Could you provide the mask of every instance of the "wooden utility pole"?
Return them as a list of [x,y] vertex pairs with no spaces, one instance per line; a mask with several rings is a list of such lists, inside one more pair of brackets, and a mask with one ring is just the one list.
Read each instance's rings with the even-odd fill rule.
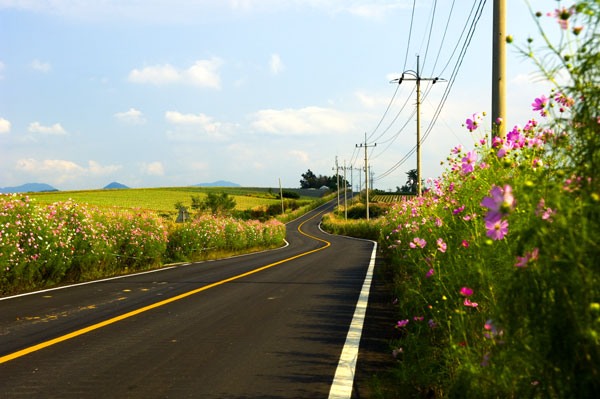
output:
[[[504,139],[506,135],[506,120],[505,116],[506,108],[505,100],[506,96],[506,75],[505,71],[506,53],[506,31],[505,27],[506,9],[506,0],[494,0],[493,11],[493,45],[492,88],[492,129],[493,135]],[[502,123],[496,124],[499,117],[502,121]],[[493,128],[497,124],[496,130]]]
[[280,194],[281,204],[282,210],[282,214],[284,214],[285,213],[284,208],[284,203],[282,189],[281,178],[279,178]]
[[336,155],[335,163],[335,167],[331,169],[333,170],[334,168],[336,171],[336,178],[337,184],[336,182],[337,194],[337,205],[339,209],[340,204],[339,185],[339,173],[338,158]]
[[[401,78],[392,80],[390,83],[397,82],[401,84],[403,80],[416,81],[417,103],[416,102],[417,112],[417,195],[422,195],[421,178],[421,124],[420,117],[421,115],[420,110],[421,100],[420,81],[433,81],[433,85],[437,82],[446,81],[438,77],[434,78],[423,78],[420,74],[420,64],[419,57],[417,54],[417,71],[408,70],[403,72]],[[412,76],[412,78],[405,78],[405,74]]]
[[367,135],[365,131],[365,140],[364,145],[362,142],[359,146],[357,143],[356,147],[359,148],[364,146],[365,152],[365,179],[366,201],[366,219],[369,220],[369,179],[368,156],[368,147],[374,147],[378,144],[374,143],[373,145],[368,145],[367,142]]
[[344,206],[345,216],[345,220],[347,220],[347,189],[346,170],[346,163],[344,159]]

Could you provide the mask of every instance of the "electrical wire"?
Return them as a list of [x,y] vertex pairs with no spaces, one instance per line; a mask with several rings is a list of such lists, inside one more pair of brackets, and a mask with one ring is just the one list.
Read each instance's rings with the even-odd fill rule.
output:
[[411,16],[411,20],[409,30],[408,40],[406,50],[404,65],[402,70],[404,71],[406,69],[406,65],[408,57],[408,53],[409,51],[412,33],[413,24],[415,8],[416,4],[416,0],[413,0],[413,4]]
[[455,0],[453,0],[452,3],[448,17],[447,21],[442,38],[440,44],[434,65],[432,69],[431,70],[431,74],[429,75],[434,75],[435,69],[437,65],[439,58],[441,54],[442,48],[444,44],[446,36],[451,19],[455,3]]
[[[452,88],[456,79],[456,77],[461,66],[475,31],[475,29],[480,19],[487,0],[479,0],[479,4],[470,25],[469,30],[465,39],[450,79],[440,102],[434,113],[434,117],[430,122],[420,142],[422,144],[432,131],[434,125],[438,118]],[[405,162],[416,152],[417,146],[415,145],[404,157],[389,169],[378,176],[377,180],[383,179],[392,173]],[[477,3],[477,0],[475,0],[472,11]],[[469,25],[468,20],[465,27]],[[471,11],[470,16],[473,15]]]
[[422,66],[423,66],[422,70],[424,70],[426,63],[428,53],[431,40],[432,30],[433,32],[433,27],[435,23],[435,18],[437,6],[437,0],[434,0],[432,14],[430,23],[429,36],[428,34],[427,44]]
[[398,92],[400,85],[398,85],[395,90],[393,95],[389,102],[387,107],[379,122],[375,128],[367,138],[368,141],[375,133],[380,126],[388,112]]

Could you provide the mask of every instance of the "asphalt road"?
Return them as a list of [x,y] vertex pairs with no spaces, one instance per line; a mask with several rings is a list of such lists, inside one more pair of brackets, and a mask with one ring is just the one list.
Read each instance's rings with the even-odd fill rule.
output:
[[[373,243],[323,234],[318,227],[320,215],[311,219],[322,207],[287,225],[288,246],[282,249],[222,260],[197,263],[154,272],[34,294],[0,301],[0,398],[323,398],[328,396],[372,253]],[[269,267],[248,275],[244,274],[268,265]],[[301,230],[312,237],[301,234],[297,227],[304,222]]]

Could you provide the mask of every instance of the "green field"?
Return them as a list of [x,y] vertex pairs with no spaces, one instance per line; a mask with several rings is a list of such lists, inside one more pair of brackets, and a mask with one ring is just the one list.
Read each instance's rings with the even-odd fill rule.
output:
[[[243,188],[239,187],[231,188],[175,187],[164,188],[121,189],[105,190],[66,191],[35,193],[28,194],[31,198],[35,198],[40,203],[45,203],[49,204],[53,202],[71,200],[77,203],[86,204],[102,207],[115,207],[127,209],[140,209],[164,213],[175,213],[175,203],[179,201],[188,207],[191,203],[191,196],[199,195],[202,199],[210,192],[218,193],[225,192],[236,199],[236,210],[242,210],[251,209],[262,205],[266,206],[279,203],[279,199],[275,199],[276,189],[272,190],[273,194],[269,193],[268,188]],[[314,200],[319,198],[315,195],[318,191],[306,192],[300,192],[301,200]],[[301,190],[292,190],[297,192]]]

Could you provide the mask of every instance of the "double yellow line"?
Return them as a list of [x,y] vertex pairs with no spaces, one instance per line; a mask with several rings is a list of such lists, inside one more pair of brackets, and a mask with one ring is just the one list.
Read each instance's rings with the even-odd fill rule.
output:
[[176,296],[138,309],[112,318],[75,331],[70,333],[41,343],[4,356],[0,357],[0,364],[4,363],[59,343],[87,333],[128,318],[182,299],[217,286],[257,273],[261,271],[324,249],[332,244],[327,241],[310,235],[302,231],[301,228],[306,222],[320,215],[324,211],[321,211],[300,224],[297,230],[302,234],[311,238],[326,243],[322,247],[264,266],[258,268],[245,273],[228,278]]

